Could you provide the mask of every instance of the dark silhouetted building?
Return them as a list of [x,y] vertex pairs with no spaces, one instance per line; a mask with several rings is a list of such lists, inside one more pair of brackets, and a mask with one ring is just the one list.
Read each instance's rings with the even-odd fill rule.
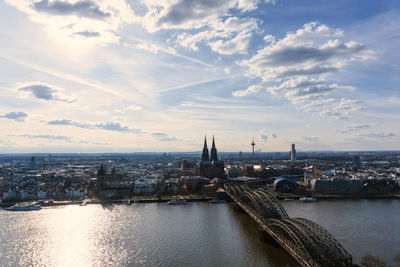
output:
[[254,150],[255,144],[254,139],[253,137],[251,145],[252,147],[252,155],[254,159],[255,154]]
[[295,144],[293,144],[291,145],[290,158],[292,162],[296,161],[296,153]]
[[356,171],[357,170],[361,168],[361,165],[360,156],[356,155],[355,157],[354,155],[353,162],[353,167]]
[[202,154],[202,158],[200,162],[199,171],[199,175],[202,176],[212,179],[213,178],[220,178],[223,176],[224,172],[224,163],[223,161],[218,159],[217,150],[215,144],[215,140],[213,136],[213,138],[211,151],[210,156],[208,150],[206,136],[205,138],[204,145]]

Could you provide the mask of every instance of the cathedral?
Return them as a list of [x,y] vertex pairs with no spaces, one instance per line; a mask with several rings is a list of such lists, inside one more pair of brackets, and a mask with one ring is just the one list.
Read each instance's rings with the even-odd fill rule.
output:
[[203,150],[202,154],[202,158],[200,162],[199,171],[199,175],[202,176],[212,179],[213,178],[222,178],[224,173],[224,162],[218,159],[216,146],[215,148],[215,143],[214,136],[212,143],[211,154],[209,154],[206,137],[205,137]]

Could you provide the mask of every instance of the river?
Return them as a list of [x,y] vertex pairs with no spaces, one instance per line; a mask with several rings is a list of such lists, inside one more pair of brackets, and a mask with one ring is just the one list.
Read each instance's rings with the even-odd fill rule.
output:
[[[150,204],[116,205],[101,205],[46,207],[39,211],[21,212],[0,211],[0,261],[2,266],[124,266],[130,265],[141,266],[297,266],[283,249],[271,246],[258,240],[258,227],[247,215],[233,210],[232,203],[224,204],[192,203],[185,206],[171,206],[164,203],[148,203]],[[323,201],[308,204],[297,202],[283,203],[291,217],[302,217],[309,218],[320,224],[332,233],[353,256],[356,263],[366,252],[378,256],[390,263],[395,254],[400,251],[400,202],[396,200],[342,200],[340,201]]]

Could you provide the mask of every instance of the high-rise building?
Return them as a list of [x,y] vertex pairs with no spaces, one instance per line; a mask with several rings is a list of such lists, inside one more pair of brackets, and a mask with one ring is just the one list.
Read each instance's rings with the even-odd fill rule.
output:
[[296,153],[295,144],[293,144],[291,145],[290,158],[293,163],[296,159]]
[[358,170],[360,167],[361,169],[361,165],[360,156],[356,155],[355,157],[354,155],[353,162],[353,167]]

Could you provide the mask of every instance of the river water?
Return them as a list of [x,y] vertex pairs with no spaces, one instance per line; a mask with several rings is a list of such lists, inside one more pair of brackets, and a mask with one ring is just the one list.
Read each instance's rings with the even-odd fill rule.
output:
[[[0,211],[0,266],[7,266],[133,266],[297,266],[282,248],[276,248],[258,240],[258,227],[247,215],[232,210],[232,203],[226,204],[191,203],[185,206],[171,206],[164,203],[153,204],[107,205],[68,206],[45,208],[39,211],[21,212]],[[380,257],[390,263],[395,254],[400,251],[400,202],[396,200],[352,200],[350,201],[324,201],[306,204],[301,202],[283,203],[291,217],[302,217],[309,218],[320,224],[332,233],[353,256],[355,262],[359,262],[362,255],[369,253]]]

